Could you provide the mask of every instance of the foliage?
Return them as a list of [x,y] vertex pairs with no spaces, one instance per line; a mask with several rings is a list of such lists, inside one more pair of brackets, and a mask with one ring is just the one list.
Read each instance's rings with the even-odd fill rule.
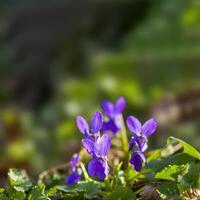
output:
[[[64,178],[67,174],[67,170],[63,172],[60,176],[57,176],[57,181],[55,182],[49,172],[47,171],[46,176],[49,180],[40,179],[37,183],[31,180],[27,175],[24,170],[12,169],[8,172],[9,186],[8,188],[0,190],[0,200],[22,200],[26,199],[31,200],[65,199],[98,199],[121,200],[136,199],[145,194],[145,185],[152,185],[151,189],[158,194],[160,199],[179,199],[187,197],[187,192],[194,189],[193,197],[199,198],[200,178],[200,160],[196,157],[199,153],[194,147],[179,139],[172,137],[170,137],[165,147],[158,150],[148,157],[150,160],[146,168],[145,165],[140,173],[135,171],[130,166],[126,169],[123,169],[122,162],[116,166],[110,175],[103,181],[88,179],[83,180],[74,185],[68,186],[64,184]],[[164,157],[162,156],[164,151],[175,143],[182,146],[178,151]],[[54,171],[53,174],[59,173]]]

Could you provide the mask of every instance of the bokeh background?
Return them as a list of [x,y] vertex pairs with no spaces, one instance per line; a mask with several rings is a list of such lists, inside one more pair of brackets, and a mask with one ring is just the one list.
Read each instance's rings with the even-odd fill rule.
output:
[[144,121],[150,116],[154,116],[159,122],[159,129],[151,140],[151,149],[158,148],[164,144],[167,137],[171,135],[184,139],[200,150],[200,28],[200,0],[67,0],[22,0],[18,1],[10,0],[0,0],[0,177],[2,181],[9,167],[19,167],[27,169],[34,178],[43,170],[60,163],[67,162],[72,154],[80,149],[81,135],[75,127],[75,118],[79,113],[89,119],[95,110],[100,109],[100,102],[105,99],[116,101],[119,96],[124,96],[127,101],[125,116],[132,114]]

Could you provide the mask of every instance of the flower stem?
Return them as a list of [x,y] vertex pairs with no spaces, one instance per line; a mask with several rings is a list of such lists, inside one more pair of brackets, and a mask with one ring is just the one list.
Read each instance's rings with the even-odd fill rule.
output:
[[124,121],[123,116],[121,116],[121,124],[122,126],[120,134],[121,138],[122,145],[122,149],[125,154],[125,165],[127,168],[129,158],[128,145],[128,141],[126,129]]
[[122,141],[122,145],[123,151],[128,152],[128,140],[127,136],[126,129],[123,118],[122,116],[122,120],[121,118],[122,122],[121,137]]
[[83,175],[86,181],[92,181],[92,179],[90,178],[84,165],[81,161],[80,163],[80,166],[83,173]]

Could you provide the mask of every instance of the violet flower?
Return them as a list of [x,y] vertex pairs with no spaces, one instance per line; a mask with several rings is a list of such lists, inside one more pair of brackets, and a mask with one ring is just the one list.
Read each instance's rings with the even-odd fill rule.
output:
[[135,167],[133,168],[137,171],[141,171],[142,167],[142,163],[144,162],[145,164],[146,160],[146,159],[143,153],[138,151],[134,152],[131,154],[130,163]]
[[142,125],[140,121],[135,117],[133,116],[129,116],[127,119],[127,124],[128,128],[131,132],[135,134],[135,136],[131,137],[131,139],[129,145],[129,150],[130,152],[133,148],[136,143],[136,145],[139,151],[135,152],[133,152],[131,157],[130,162],[134,167],[136,171],[140,171],[142,167],[142,162],[146,162],[145,161],[144,153],[148,146],[147,145],[147,137],[153,134],[155,131],[157,127],[157,123],[155,119],[152,118],[148,120]]
[[136,144],[141,152],[144,152],[147,148],[147,137],[153,134],[155,131],[157,127],[157,123],[155,119],[152,118],[147,121],[142,125],[141,124],[139,120],[135,117],[133,116],[129,116],[127,119],[127,124],[128,128],[135,136],[131,138],[129,146],[129,149],[130,151],[133,147],[135,143]]
[[85,137],[92,138],[96,140],[98,136],[98,132],[101,130],[103,123],[103,117],[101,113],[100,112],[96,112],[93,116],[90,124],[90,128],[86,120],[81,116],[77,116],[76,119],[76,123],[79,130]]
[[111,144],[109,135],[107,134],[105,134],[101,137],[97,137],[99,138],[95,141],[90,138],[86,138],[82,140],[83,145],[87,151],[91,156],[93,159],[89,162],[88,167],[88,172],[90,176],[95,176],[103,181],[109,172],[109,167],[107,161],[107,155],[110,149]]
[[74,154],[71,159],[70,162],[70,169],[73,173],[76,169],[76,167],[80,160],[80,158],[79,154]]
[[70,162],[70,174],[66,177],[65,182],[67,185],[71,185],[76,183],[80,181],[81,179],[81,175],[77,172],[76,171],[77,164],[79,163],[80,159],[80,158],[79,154],[74,154],[71,159]]
[[126,102],[124,98],[125,97],[121,97],[115,102],[117,103],[113,104],[109,101],[103,101],[101,105],[102,109],[109,119],[108,121],[104,122],[102,127],[102,131],[110,131],[114,134],[118,133],[121,130],[122,126],[122,113],[124,110],[126,106]]
[[77,173],[77,172],[73,172],[69,174],[65,180],[65,183],[69,186],[75,184],[81,180],[81,178],[80,174]]

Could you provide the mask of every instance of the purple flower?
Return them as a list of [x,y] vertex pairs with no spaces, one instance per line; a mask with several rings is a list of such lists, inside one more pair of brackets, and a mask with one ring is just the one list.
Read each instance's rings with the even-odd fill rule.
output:
[[71,185],[76,183],[80,181],[81,179],[80,173],[79,175],[77,172],[73,172],[71,173],[66,177],[65,182],[67,185]]
[[84,137],[92,137],[96,138],[98,134],[98,133],[101,129],[103,124],[103,117],[101,113],[100,112],[96,112],[93,116],[90,124],[90,128],[86,120],[81,116],[77,116],[76,121],[77,126],[80,132],[84,135],[86,136]]
[[153,134],[155,131],[157,127],[157,123],[155,119],[152,118],[148,120],[142,125],[139,120],[135,117],[133,116],[129,116],[127,119],[127,124],[128,128],[131,132],[135,134],[135,136],[131,138],[129,145],[129,151],[131,151],[136,143],[137,146],[139,151],[133,152],[129,161],[134,167],[136,171],[140,171],[142,167],[142,163],[147,161],[146,160],[144,154],[144,152],[147,148],[147,137]]
[[81,180],[81,175],[78,173],[76,171],[77,164],[79,163],[80,159],[80,158],[79,154],[74,154],[71,159],[70,162],[70,171],[71,173],[66,177],[65,182],[67,185],[71,185],[76,183]]
[[95,176],[102,180],[104,180],[107,175],[108,174],[110,169],[109,168],[108,163],[107,165],[107,160],[99,158],[94,158],[96,159],[91,160],[88,165],[88,171],[90,176]]
[[140,151],[143,152],[147,149],[147,139],[145,137],[139,136],[133,136],[135,137],[131,137],[129,145],[129,150],[130,152],[133,148],[135,144],[136,144]]
[[138,151],[134,152],[133,152],[130,159],[130,163],[133,165],[135,170],[137,171],[141,171],[142,165],[143,162],[147,162],[146,161],[144,154]]
[[109,172],[109,167],[107,161],[107,155],[110,149],[111,144],[109,135],[107,134],[105,134],[101,137],[100,137],[95,141],[89,138],[86,138],[82,140],[83,145],[86,149],[88,153],[92,156],[93,159],[89,162],[88,167],[88,172],[90,176],[95,176],[102,180],[104,180],[107,175]]
[[73,173],[76,169],[76,167],[79,161],[80,161],[80,157],[79,154],[74,154],[71,159],[70,162],[70,169]]
[[147,148],[147,137],[153,134],[155,131],[157,127],[157,123],[155,119],[152,118],[147,121],[142,125],[139,120],[135,117],[133,116],[129,116],[127,119],[127,124],[128,128],[131,132],[135,134],[135,136],[131,138],[129,145],[129,150],[133,150],[132,149],[135,143],[136,144],[141,152],[144,152]]
[[124,110],[126,106],[126,102],[124,98],[125,97],[121,97],[115,102],[117,103],[113,104],[109,101],[105,100],[107,101],[102,102],[101,106],[102,108],[102,109],[109,119],[108,121],[103,123],[102,130],[103,131],[110,131],[114,133],[115,134],[120,131],[120,130],[122,127],[122,116],[121,118],[122,113]]

